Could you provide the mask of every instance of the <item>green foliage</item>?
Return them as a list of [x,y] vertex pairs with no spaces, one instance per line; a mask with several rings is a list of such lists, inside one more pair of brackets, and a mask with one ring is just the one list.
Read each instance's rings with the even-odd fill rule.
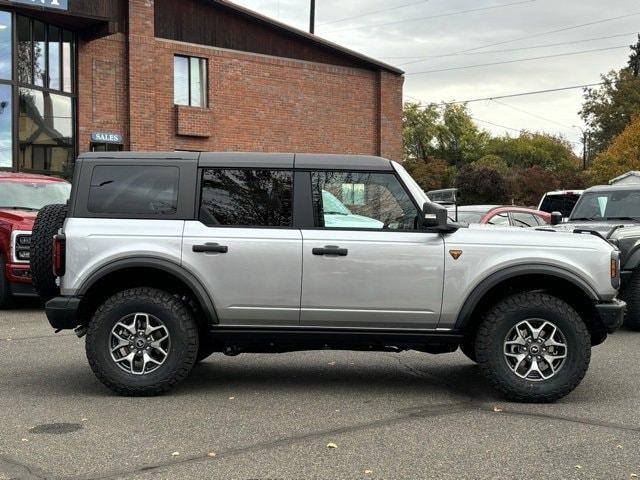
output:
[[523,132],[517,137],[502,136],[491,139],[487,147],[487,154],[500,157],[511,168],[529,168],[537,166],[550,171],[564,171],[579,168],[580,160],[573,152],[569,143],[563,138],[543,133],[533,133]]
[[[590,146],[591,157],[606,150],[616,136],[620,134],[631,121],[633,117],[640,112],[640,78],[632,68],[626,68],[617,72],[613,71],[602,77],[604,85],[597,89],[587,89],[584,96],[585,100],[580,114],[589,128]],[[630,62],[634,62],[635,68],[638,69],[638,60],[633,60],[633,54]]]
[[492,154],[488,154],[471,164],[476,167],[484,167],[492,169],[498,172],[502,175],[506,175],[509,171],[509,167],[507,163],[503,158],[498,155]]
[[435,105],[431,105],[425,108],[416,103],[407,103],[404,108],[403,115],[403,126],[404,156],[406,161],[426,161],[434,156],[435,146],[435,140],[438,129],[438,122],[440,117],[440,113]]
[[632,73],[633,77],[640,77],[640,33],[638,36],[638,40],[636,44],[631,46],[632,52],[629,59],[628,66]]
[[443,159],[453,166],[460,166],[469,164],[483,156],[483,152],[490,137],[488,133],[479,129],[474,122],[469,113],[466,105],[446,105],[442,111],[441,122],[438,126],[437,132],[436,151],[437,157]]

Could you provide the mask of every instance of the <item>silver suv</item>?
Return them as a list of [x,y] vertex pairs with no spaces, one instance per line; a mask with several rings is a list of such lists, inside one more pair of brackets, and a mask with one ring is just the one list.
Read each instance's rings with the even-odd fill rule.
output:
[[[37,285],[48,299],[46,313],[54,329],[75,329],[79,336],[86,335],[87,358],[97,377],[117,394],[152,395],[168,391],[188,375],[195,363],[213,354],[278,353],[315,349],[341,349],[371,351],[445,353],[461,349],[506,397],[517,401],[549,402],[566,395],[578,385],[588,369],[592,345],[599,344],[622,323],[625,304],[615,298],[619,284],[619,252],[600,236],[450,224],[445,208],[431,202],[400,164],[377,157],[277,154],[202,153],[86,154],[78,159],[69,206],[50,206],[41,212],[35,227],[32,258],[48,258],[45,265],[34,265]],[[53,257],[55,275],[50,274]]]

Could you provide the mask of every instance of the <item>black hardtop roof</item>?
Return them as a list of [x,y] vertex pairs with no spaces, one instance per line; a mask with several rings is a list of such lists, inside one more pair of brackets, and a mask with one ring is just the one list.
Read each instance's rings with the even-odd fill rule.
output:
[[627,191],[640,191],[640,183],[636,184],[630,184],[608,185],[600,185],[591,187],[584,191],[585,194],[590,193],[604,192]]
[[299,169],[343,169],[392,171],[393,167],[390,160],[375,156],[357,155],[270,153],[222,152],[93,152],[80,155],[77,161],[89,161],[93,160],[102,162],[106,160],[127,161],[133,161],[140,160],[147,164],[151,161],[197,161],[200,167],[274,168]]

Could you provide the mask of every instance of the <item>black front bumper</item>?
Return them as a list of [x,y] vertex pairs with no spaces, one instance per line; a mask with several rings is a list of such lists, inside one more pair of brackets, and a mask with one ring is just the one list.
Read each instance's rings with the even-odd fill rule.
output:
[[56,297],[46,303],[45,308],[46,314],[50,324],[54,329],[59,330],[73,329],[77,327],[79,323],[78,318],[78,312],[81,300],[79,297]]
[[596,304],[596,309],[604,327],[608,333],[612,333],[620,328],[623,323],[627,304],[623,301],[615,299],[613,301],[605,303]]

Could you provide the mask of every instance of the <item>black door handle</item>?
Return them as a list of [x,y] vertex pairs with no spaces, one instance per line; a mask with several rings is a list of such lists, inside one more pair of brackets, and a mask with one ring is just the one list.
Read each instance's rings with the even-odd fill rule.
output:
[[323,248],[313,248],[312,251],[313,255],[324,256],[324,255],[339,256],[348,256],[348,249],[342,248],[335,246],[327,246]]
[[193,253],[228,253],[228,247],[220,245],[216,243],[209,243],[202,245],[194,245],[192,249]]

